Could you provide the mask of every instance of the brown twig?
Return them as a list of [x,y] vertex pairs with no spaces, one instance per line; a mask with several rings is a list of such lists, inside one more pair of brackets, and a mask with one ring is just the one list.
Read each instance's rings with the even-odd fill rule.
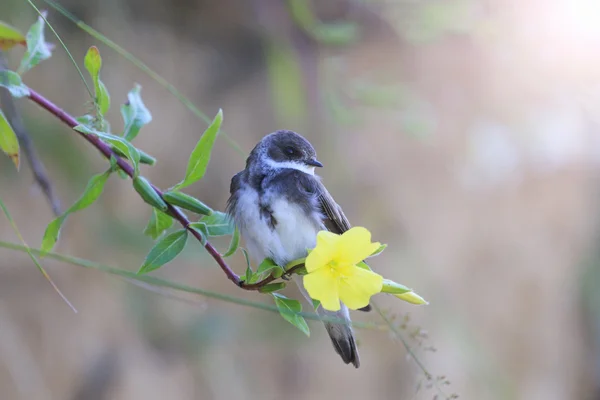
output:
[[[203,238],[201,233],[197,230],[190,227],[190,222],[186,215],[178,208],[170,204],[165,200],[168,206],[169,214],[174,218],[200,242],[204,243],[204,247],[215,260],[227,277],[239,287],[248,290],[258,290],[265,285],[277,279],[271,275],[263,280],[253,284],[246,284],[240,278],[227,264],[222,256],[212,244]],[[81,136],[84,138],[100,151],[107,159],[114,159],[117,166],[130,177],[134,178],[134,169],[126,160],[122,158],[113,151],[110,146],[105,143],[96,136],[92,134],[86,134],[76,131]],[[75,118],[47,99],[35,91],[30,88],[28,98],[58,118],[71,128],[73,128],[80,124],[75,120]],[[159,196],[164,200],[163,193],[160,189],[153,185],[152,187]],[[286,272],[291,273],[300,266],[297,266]]]
[[[53,212],[56,216],[61,215],[60,202],[53,189],[50,179],[48,178],[46,170],[35,149],[32,141],[24,125],[23,121],[19,112],[9,91],[4,88],[0,88],[0,103],[5,115],[13,129],[18,139],[21,148],[29,164],[34,176],[35,181],[39,186],[48,200]],[[8,69],[6,60],[2,51],[0,51],[0,71]]]

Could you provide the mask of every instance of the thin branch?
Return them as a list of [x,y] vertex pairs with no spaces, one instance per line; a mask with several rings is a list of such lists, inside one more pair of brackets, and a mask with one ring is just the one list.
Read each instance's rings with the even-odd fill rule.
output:
[[[250,284],[246,285],[240,278],[227,264],[222,256],[212,244],[203,238],[201,233],[197,230],[190,227],[190,221],[182,211],[165,200],[168,205],[169,214],[174,218],[201,243],[203,243],[206,250],[214,259],[228,278],[239,287],[248,290],[257,290],[276,279],[271,275],[263,280],[254,284]],[[108,159],[114,159],[119,168],[130,177],[133,178],[135,174],[134,169],[126,160],[122,158],[113,151],[110,146],[105,143],[96,136],[92,134],[86,134],[76,131],[81,136],[94,146],[98,150]],[[75,127],[80,124],[69,114],[34,90],[29,87],[29,98],[34,102],[58,118],[71,128]],[[163,193],[160,189],[153,185],[152,186],[155,192],[164,200]]]
[[[9,91],[4,88],[0,88],[0,103],[2,108],[19,141],[20,146],[29,164],[34,176],[36,183],[40,187],[51,206],[53,213],[57,216],[61,214],[60,205],[60,201],[56,195],[43,163],[40,159],[35,149],[32,141],[25,127],[21,116]],[[0,71],[8,69],[6,60],[2,51],[0,51]]]

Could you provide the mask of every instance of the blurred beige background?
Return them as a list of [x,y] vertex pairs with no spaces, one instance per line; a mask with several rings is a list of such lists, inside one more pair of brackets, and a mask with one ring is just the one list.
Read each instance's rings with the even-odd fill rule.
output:
[[[211,116],[224,108],[224,131],[247,152],[264,134],[283,128],[298,130],[314,144],[325,167],[320,173],[353,224],[369,227],[376,239],[390,246],[373,264],[378,272],[412,287],[432,303],[422,308],[383,298],[378,301],[400,320],[410,312],[409,328],[403,332],[431,373],[451,381],[440,389],[467,399],[600,399],[600,319],[598,229],[598,170],[600,158],[600,6],[590,0],[512,0],[393,1],[325,0],[308,2],[320,22],[341,25],[341,44],[320,40],[300,26],[289,3],[272,0],[155,0],[63,1],[64,7],[142,59]],[[358,330],[362,366],[358,371],[341,363],[320,325],[312,323],[310,340],[275,314],[197,297],[191,305],[141,289],[112,276],[46,260],[42,263],[80,313],[71,312],[24,254],[0,248],[0,399],[427,399],[444,395],[422,383],[424,375],[388,333]],[[102,76],[113,98],[109,117],[115,130],[121,129],[119,107],[136,81],[153,118],[135,142],[160,161],[143,173],[163,188],[183,177],[188,153],[206,126],[155,81],[51,9],[48,18],[79,62],[90,45],[99,45],[104,61]],[[67,219],[57,251],[136,271],[153,242],[141,234],[150,213],[126,181],[113,177],[96,205]],[[78,197],[90,176],[107,165],[91,147],[35,105],[19,99],[18,104],[34,142],[65,207]],[[0,194],[29,244],[37,247],[52,213],[25,164],[17,174],[6,157],[0,159]],[[86,113],[86,91],[60,46],[52,57],[25,75],[25,82],[76,116]],[[182,256],[155,274],[190,285],[267,303],[268,297],[235,289],[199,245],[190,241]],[[244,160],[221,136],[216,144],[206,178],[189,190],[214,208],[224,209],[231,175],[243,168]],[[26,1],[4,0],[0,6],[0,18],[25,31],[36,17]],[[0,217],[0,241],[18,242],[7,221]],[[423,343],[408,338],[417,326],[429,332]],[[357,320],[381,322],[376,313],[355,315]],[[22,49],[9,53],[10,66],[17,67]],[[240,274],[244,269],[239,253],[231,262]]]

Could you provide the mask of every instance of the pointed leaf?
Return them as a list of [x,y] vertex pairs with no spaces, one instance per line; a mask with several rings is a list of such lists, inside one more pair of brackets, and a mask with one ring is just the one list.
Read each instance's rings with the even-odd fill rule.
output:
[[22,81],[20,76],[15,72],[8,70],[2,70],[0,73],[0,86],[8,89],[12,96],[17,97],[23,97],[28,96],[30,92],[26,85],[24,85]]
[[272,283],[264,285],[265,286],[260,287],[258,291],[261,293],[272,293],[280,290],[284,288],[285,288],[286,284],[285,282],[275,282],[277,283]]
[[94,135],[118,149],[128,160],[130,160],[134,168],[136,177],[139,172],[140,152],[128,141],[121,137],[110,134],[105,132],[101,132],[86,125],[81,124],[74,127],[73,129],[81,133]]
[[2,111],[0,109],[0,150],[9,156],[15,165],[18,171],[20,165],[19,148],[19,144],[18,139],[16,135],[8,121]]
[[96,89],[96,95],[100,114],[104,116],[109,109],[110,107],[110,97],[107,89],[104,83],[98,78],[98,86]]
[[272,273],[276,278],[279,274],[279,277],[283,274],[284,270],[271,259],[266,257],[257,268],[256,274],[261,276],[265,276]]
[[5,51],[9,50],[16,45],[26,45],[26,38],[15,28],[9,25],[4,22],[0,21],[0,50]]
[[282,317],[300,330],[309,337],[310,335],[310,331],[308,326],[305,320],[302,316],[298,315],[302,310],[302,306],[300,302],[296,300],[290,299],[280,294],[276,293],[272,293],[273,298],[274,296],[275,303],[279,310]]
[[152,214],[148,223],[143,233],[148,236],[155,240],[164,233],[163,232],[171,227],[173,223],[173,218],[165,213],[156,209],[157,208],[152,208]]
[[152,248],[143,264],[137,274],[144,274],[157,269],[174,259],[183,249],[185,246],[187,238],[187,231],[182,229],[168,235],[162,239]]
[[238,248],[240,239],[240,235],[239,231],[236,227],[235,229],[227,251],[222,256],[225,258],[231,256],[235,253]]
[[63,214],[52,221],[47,227],[42,240],[41,250],[42,254],[46,253],[52,249],[56,243],[59,237],[60,229],[69,214],[83,209],[94,203],[102,193],[104,186],[112,171],[109,170],[101,174],[94,175],[89,181],[81,197],[67,210]]
[[33,24],[29,30],[26,36],[27,49],[22,59],[18,72],[21,75],[51,56],[51,47],[45,40],[44,31],[45,23],[44,19],[45,17],[45,13],[43,13],[44,17],[39,16],[36,23]]
[[206,226],[208,236],[218,236],[233,235],[235,228],[234,224],[230,217],[226,213],[215,211],[211,215],[205,216],[199,221]]
[[241,250],[245,258],[246,263],[247,265],[245,274],[241,279],[245,282],[250,284],[253,277],[253,273],[248,253],[246,249],[242,248],[241,249]]
[[175,188],[182,188],[192,184],[203,178],[210,160],[211,152],[222,122],[223,117],[222,110],[219,110],[211,124],[205,131],[191,154],[189,159],[185,177],[183,181],[176,185]]
[[141,89],[141,85],[136,85],[128,94],[128,100],[125,104],[121,106],[121,112],[124,122],[124,129],[123,136],[126,140],[131,141],[137,136],[142,126],[147,124],[152,121],[152,116],[142,101],[140,93]]

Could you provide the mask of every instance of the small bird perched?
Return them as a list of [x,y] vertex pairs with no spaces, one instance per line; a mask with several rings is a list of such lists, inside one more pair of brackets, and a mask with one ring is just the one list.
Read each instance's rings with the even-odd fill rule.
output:
[[[307,249],[315,247],[317,234],[320,230],[328,230],[339,235],[351,228],[348,220],[315,173],[315,168],[324,166],[317,160],[315,149],[304,137],[292,131],[279,130],[264,137],[251,152],[246,162],[246,168],[231,179],[230,196],[227,205],[227,211],[234,221],[246,243],[248,252],[255,262],[259,263],[266,258],[270,258],[281,267],[293,260],[307,256]],[[325,326],[336,350],[346,364],[352,363],[357,369],[360,363],[353,332],[350,325],[338,324],[325,322]],[[350,322],[348,307],[342,304],[338,312],[326,311],[320,305],[317,310],[318,315],[337,318]],[[310,298],[302,286],[301,280],[296,280],[305,296],[310,302]]]

